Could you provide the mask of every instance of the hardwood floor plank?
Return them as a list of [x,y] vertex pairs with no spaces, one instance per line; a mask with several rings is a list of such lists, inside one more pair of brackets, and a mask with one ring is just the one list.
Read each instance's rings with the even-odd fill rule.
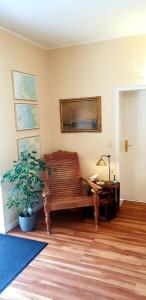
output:
[[66,300],[146,300],[146,204],[130,202],[125,201],[123,204],[117,217],[108,223],[100,222],[100,228],[95,233],[94,224],[94,219],[83,219],[79,212],[68,212],[66,217],[65,213],[54,216],[53,223],[52,235],[46,234],[45,225],[42,213],[38,214],[38,223],[35,231],[26,233],[19,231],[21,230],[17,227],[8,234],[43,241],[47,241],[49,244],[10,285],[1,295],[0,299],[15,300],[43,300],[50,299],[57,300],[61,299]]

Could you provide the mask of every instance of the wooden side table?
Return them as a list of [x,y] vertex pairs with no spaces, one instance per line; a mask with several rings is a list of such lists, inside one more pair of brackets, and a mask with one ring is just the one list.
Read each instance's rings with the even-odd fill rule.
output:
[[102,184],[102,191],[107,191],[111,192],[111,197],[115,202],[116,209],[117,213],[119,211],[120,203],[120,182],[112,183],[110,185],[105,182],[103,186]]
[[[101,186],[101,191],[99,191],[100,202],[99,211],[99,215],[100,219],[105,221],[109,221],[116,217],[117,214],[119,209],[120,203],[120,184],[119,182],[108,184],[106,184],[106,182],[102,185],[98,184],[98,181],[97,184]],[[90,191],[89,189],[89,193],[92,193],[91,189]],[[92,211],[91,215],[91,217],[93,213]]]
[[101,220],[108,221],[112,220],[115,216],[116,218],[116,209],[115,202],[112,196],[112,192],[110,190],[108,191],[100,190],[102,191],[99,191],[100,204],[99,207],[99,216]]

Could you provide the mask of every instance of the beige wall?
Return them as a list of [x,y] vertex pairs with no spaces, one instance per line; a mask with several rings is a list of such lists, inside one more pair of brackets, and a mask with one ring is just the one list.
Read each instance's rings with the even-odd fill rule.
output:
[[[36,135],[40,135],[41,139],[41,153],[47,152],[50,144],[49,140],[49,136],[48,129],[50,125],[50,122],[48,118],[49,104],[49,89],[48,82],[49,74],[47,64],[47,56],[46,51],[34,46],[27,42],[0,30],[0,172],[3,173],[6,169],[11,167],[11,164],[14,159],[17,159],[17,139],[22,137],[26,137]],[[32,130],[22,131],[16,132],[15,126],[14,107],[14,102],[12,90],[12,85],[11,70],[17,70],[28,73],[37,75],[37,86],[39,109],[40,129],[36,130]],[[7,192],[7,188],[2,189],[4,212],[5,220],[5,224],[6,228],[15,221],[16,217],[16,212],[8,211],[5,205],[6,199],[8,195]],[[2,214],[2,209],[0,213]]]
[[[138,36],[140,37],[135,37],[119,39],[84,45],[52,50],[48,51],[49,71],[51,73],[50,82],[50,118],[50,128],[52,133],[50,142],[52,150],[57,149],[65,149],[78,152],[80,157],[82,173],[89,177],[92,174],[97,173],[101,176],[106,176],[108,170],[100,167],[96,167],[96,162],[100,155],[101,154],[112,154],[113,167],[114,169],[114,88],[124,86],[128,86],[142,84],[144,79],[141,79],[144,66],[146,62],[146,36]],[[59,104],[59,99],[82,97],[87,97],[90,96],[102,96],[102,133],[60,133],[60,127]]]

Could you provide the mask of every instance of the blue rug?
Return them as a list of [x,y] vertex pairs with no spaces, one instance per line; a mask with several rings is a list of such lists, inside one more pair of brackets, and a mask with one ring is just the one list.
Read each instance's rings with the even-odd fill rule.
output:
[[21,271],[25,268],[44,247],[46,247],[47,243],[40,242],[32,240],[16,237],[8,235],[0,234],[0,293],[8,286]]

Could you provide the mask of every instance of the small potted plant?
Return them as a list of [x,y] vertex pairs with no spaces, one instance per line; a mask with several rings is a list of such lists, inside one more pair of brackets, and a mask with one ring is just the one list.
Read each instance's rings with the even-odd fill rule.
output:
[[2,182],[7,181],[11,183],[11,187],[9,191],[9,196],[6,204],[9,209],[13,207],[17,207],[19,214],[19,222],[20,226],[23,231],[30,231],[34,229],[35,225],[35,214],[33,209],[39,200],[39,195],[43,188],[43,181],[41,175],[42,172],[48,167],[44,161],[40,159],[36,158],[36,151],[31,151],[25,150],[21,152],[20,158],[16,161],[13,161],[13,166],[11,170],[6,171],[2,178]]

